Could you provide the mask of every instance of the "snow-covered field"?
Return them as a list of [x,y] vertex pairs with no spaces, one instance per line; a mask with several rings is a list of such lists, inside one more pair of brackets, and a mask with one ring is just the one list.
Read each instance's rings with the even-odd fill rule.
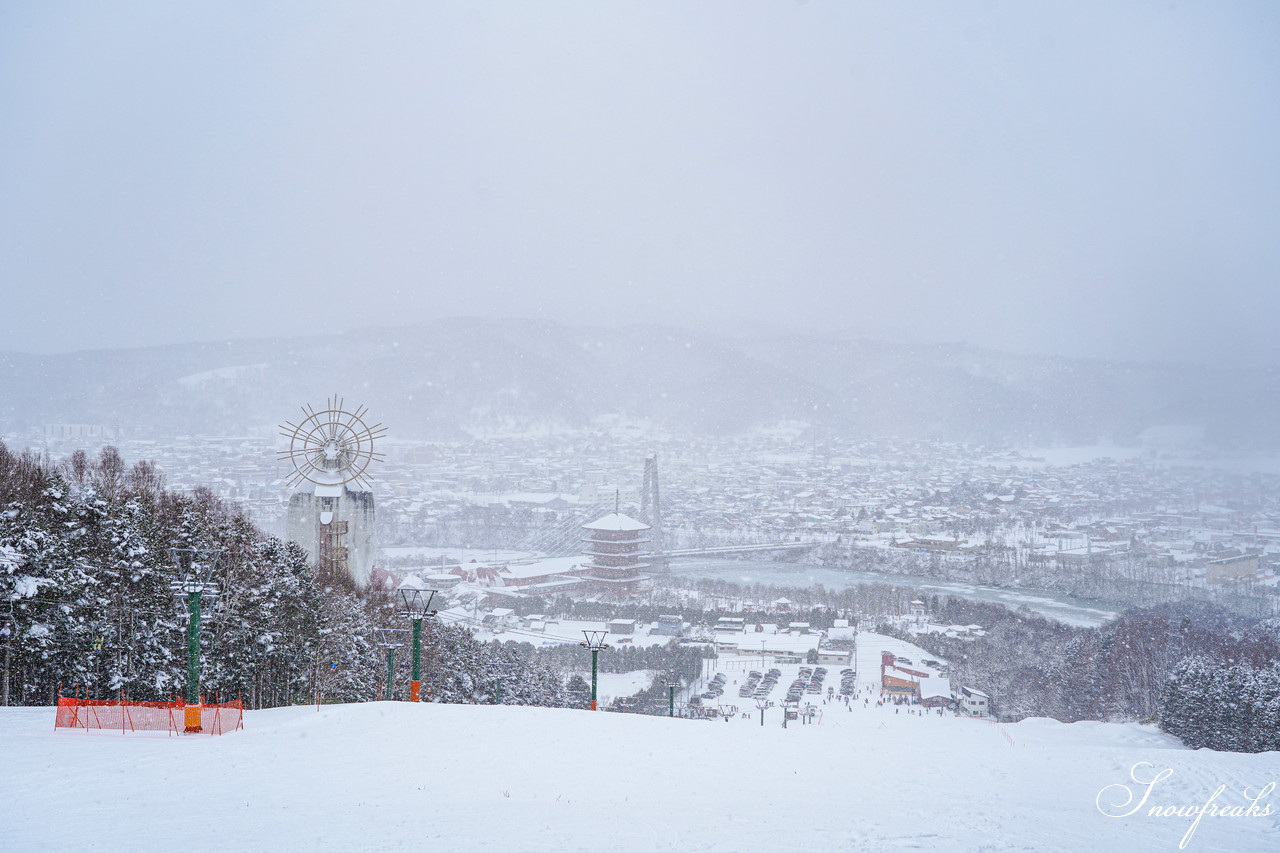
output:
[[1067,624],[1086,627],[1098,627],[1116,617],[1120,609],[1080,602],[1067,596],[1040,590],[1001,588],[918,576],[837,569],[802,563],[790,563],[759,560],[730,560],[702,558],[673,561],[672,574],[698,579],[724,580],[745,585],[757,584],[781,587],[809,587],[821,584],[828,589],[839,590],[862,584],[885,583],[917,589],[927,593],[954,596],[1004,605],[1014,610],[1024,606],[1037,613]]
[[[908,714],[889,708],[831,710],[820,725],[780,725],[780,712],[713,722],[521,707],[374,703],[249,712],[246,730],[217,738],[53,731],[51,708],[0,709],[0,850],[61,851],[73,846],[103,851],[178,849],[186,851],[583,851],[617,853],[668,851],[1175,851],[1194,818],[1148,816],[1150,806],[1199,806],[1224,784],[1217,802],[1235,806],[1280,776],[1280,754],[1192,753],[1148,726],[1030,720],[1004,727],[976,720]],[[1238,853],[1280,849],[1279,798],[1271,792],[1257,801],[1267,817],[1204,817],[1184,849]],[[1141,811],[1125,818],[1104,816],[1096,801],[1115,814],[1126,811],[1122,789],[1135,765],[1142,780],[1167,767],[1173,774],[1157,783]]]
[[[606,704],[619,697],[631,696],[649,687],[657,672],[650,670],[638,670],[624,673],[599,672],[597,676],[597,691],[598,699],[601,704]],[[590,684],[591,673],[589,668],[576,673]]]

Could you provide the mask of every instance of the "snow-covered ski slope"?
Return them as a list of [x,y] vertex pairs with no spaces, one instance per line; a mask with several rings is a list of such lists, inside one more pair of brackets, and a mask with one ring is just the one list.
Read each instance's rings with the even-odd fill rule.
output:
[[[725,721],[696,721],[554,709],[389,703],[250,711],[246,730],[217,738],[52,731],[53,708],[0,709],[0,849],[7,851],[296,851],[580,851],[623,853],[714,851],[1176,851],[1191,817],[1105,816],[1095,804],[1103,787],[1124,783],[1140,761],[1174,773],[1153,788],[1147,806],[1199,806],[1221,785],[1227,786],[1217,802],[1244,805],[1241,792],[1280,779],[1280,753],[1246,755],[1187,750],[1149,726],[1031,720],[1002,728],[977,720],[895,713],[894,708],[829,708],[820,725],[782,727],[778,710]],[[1197,851],[1280,851],[1279,798],[1274,793],[1258,801],[1272,812],[1266,817],[1204,817],[1185,849]],[[1112,787],[1103,803],[1122,803],[1124,792]]]

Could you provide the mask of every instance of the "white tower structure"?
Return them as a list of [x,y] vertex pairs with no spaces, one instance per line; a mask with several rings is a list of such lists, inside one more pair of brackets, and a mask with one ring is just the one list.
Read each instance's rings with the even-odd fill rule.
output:
[[656,452],[645,459],[640,510],[640,519],[651,527],[649,562],[654,570],[660,572],[670,572],[669,560],[666,554],[666,546],[661,508],[657,458]]
[[370,581],[375,550],[374,533],[375,512],[373,494],[369,489],[369,464],[384,457],[374,449],[374,441],[387,432],[380,423],[369,427],[364,420],[367,409],[344,410],[343,401],[335,395],[321,411],[304,405],[301,422],[281,424],[282,435],[289,439],[289,449],[278,452],[281,459],[289,460],[295,469],[285,482],[296,489],[290,500],[286,525],[288,537],[299,543],[313,557],[320,579],[349,578],[358,588],[366,588]]

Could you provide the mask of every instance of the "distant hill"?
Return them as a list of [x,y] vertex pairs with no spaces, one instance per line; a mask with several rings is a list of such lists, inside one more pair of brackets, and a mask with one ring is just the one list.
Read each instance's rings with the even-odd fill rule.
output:
[[455,319],[334,336],[262,339],[43,355],[0,353],[0,431],[24,431],[48,423],[118,424],[134,432],[246,432],[290,418],[304,402],[318,403],[335,391],[366,405],[401,438],[452,439],[479,432],[587,426],[596,416],[615,414],[694,433],[727,434],[784,421],[800,421],[833,433],[1022,445],[1134,442],[1153,435],[1197,435],[1207,444],[1236,449],[1280,448],[1280,384],[1274,371],[1216,369],[1182,364],[1141,364],[1016,355],[960,345],[907,345],[815,335],[729,336],[652,326],[613,328],[559,325],[548,321]]

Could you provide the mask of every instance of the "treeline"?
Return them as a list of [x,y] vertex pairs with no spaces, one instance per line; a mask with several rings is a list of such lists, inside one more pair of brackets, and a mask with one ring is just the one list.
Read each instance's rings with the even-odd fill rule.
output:
[[1249,752],[1280,750],[1280,665],[1257,666],[1245,661],[1225,668],[1210,658],[1195,656],[1179,661],[1170,676],[1161,713],[1162,729],[1180,738],[1190,748],[1208,747],[1213,749]]
[[1224,588],[1216,590],[1194,588],[1177,581],[1178,573],[1162,555],[1146,553],[1139,544],[1109,559],[1084,566],[1063,567],[1054,560],[1034,560],[1024,547],[1012,548],[990,543],[966,554],[919,553],[906,549],[871,547],[854,540],[821,545],[809,557],[819,565],[863,571],[901,574],[968,583],[1050,590],[1085,599],[1097,599],[1130,606],[1149,606],[1165,602],[1208,601],[1257,619],[1273,611],[1265,592],[1244,595]]
[[1129,610],[1101,628],[1072,627],[1023,611],[1015,613],[1001,606],[941,596],[927,601],[938,620],[948,624],[983,624],[986,635],[970,641],[931,635],[909,635],[885,625],[875,630],[898,636],[951,663],[951,681],[988,692],[997,715],[1008,720],[1040,715],[1068,722],[1083,720],[1130,720],[1159,723],[1164,730],[1181,738],[1190,746],[1249,751],[1274,748],[1280,704],[1280,637],[1272,623],[1249,620],[1207,603],[1186,602]]
[[[674,615],[695,626],[712,627],[721,617],[744,618],[743,611],[708,606],[674,605],[656,605],[639,602],[615,602],[576,600],[566,596],[558,596],[552,600],[516,601],[516,612],[523,616],[531,614],[519,612],[525,610],[560,618],[585,621],[634,620],[640,624],[654,623],[663,615]],[[770,609],[752,610],[747,621],[784,625],[796,621],[807,622],[815,629],[828,629],[839,614],[826,608],[817,607],[808,609],[790,609],[785,611]]]
[[630,697],[615,697],[608,707],[610,711],[660,716],[669,716],[674,709],[675,699],[667,685],[666,679],[660,675],[654,677],[649,686]]
[[[792,622],[807,622],[815,630],[829,630],[837,619],[858,620],[885,613],[905,612],[919,592],[886,584],[863,584],[839,590],[829,590],[820,585],[807,588],[783,588],[708,579],[689,579],[674,575],[655,575],[651,589],[641,601],[590,601],[562,595],[549,598],[514,599],[509,606],[521,617],[536,614],[579,620],[635,619],[638,623],[652,623],[663,615],[676,615],[692,625],[713,626],[720,617],[744,618],[749,622],[785,625]],[[727,601],[746,603],[750,609],[723,606]],[[774,604],[781,597],[791,602],[783,609]]]
[[[645,646],[617,645],[600,652],[598,656],[598,671],[603,672],[631,672],[641,670],[653,670],[678,680],[691,682],[700,675],[703,660],[714,653],[706,646],[679,645],[674,640],[666,644]],[[509,642],[504,645],[525,660],[562,672],[589,671],[591,666],[591,652],[577,645],[566,644],[538,647],[528,643]]]
[[[113,447],[104,448],[95,459],[80,453],[55,464],[29,453],[14,453],[0,446],[0,704],[52,704],[60,690],[97,698],[167,699],[184,691],[187,659],[185,609],[169,586],[176,576],[167,551],[172,546],[220,550],[214,578],[220,593],[207,601],[201,651],[201,684],[205,694],[242,695],[251,708],[315,700],[362,701],[378,698],[385,689],[385,655],[374,641],[376,627],[406,627],[386,594],[360,594],[342,579],[320,581],[301,547],[264,534],[236,507],[200,488],[189,494],[167,491],[152,463],[126,464]],[[502,678],[504,703],[564,704],[564,687],[556,673],[491,644],[478,644],[464,629],[428,623],[424,627],[424,671],[438,701],[491,701]]]
[[[822,584],[788,587],[757,583],[745,584],[718,578],[693,579],[672,575],[656,577],[652,597],[657,604],[671,604],[705,608],[719,597],[749,605],[757,611],[769,609],[771,603],[780,598],[788,599],[791,611],[807,611],[819,620],[818,612],[827,613],[826,619],[843,618],[862,618],[878,614],[906,612],[910,601],[919,596],[918,592],[910,588],[884,583],[869,583],[844,586],[837,589],[828,588]],[[830,627],[820,622],[814,622],[815,627]]]

